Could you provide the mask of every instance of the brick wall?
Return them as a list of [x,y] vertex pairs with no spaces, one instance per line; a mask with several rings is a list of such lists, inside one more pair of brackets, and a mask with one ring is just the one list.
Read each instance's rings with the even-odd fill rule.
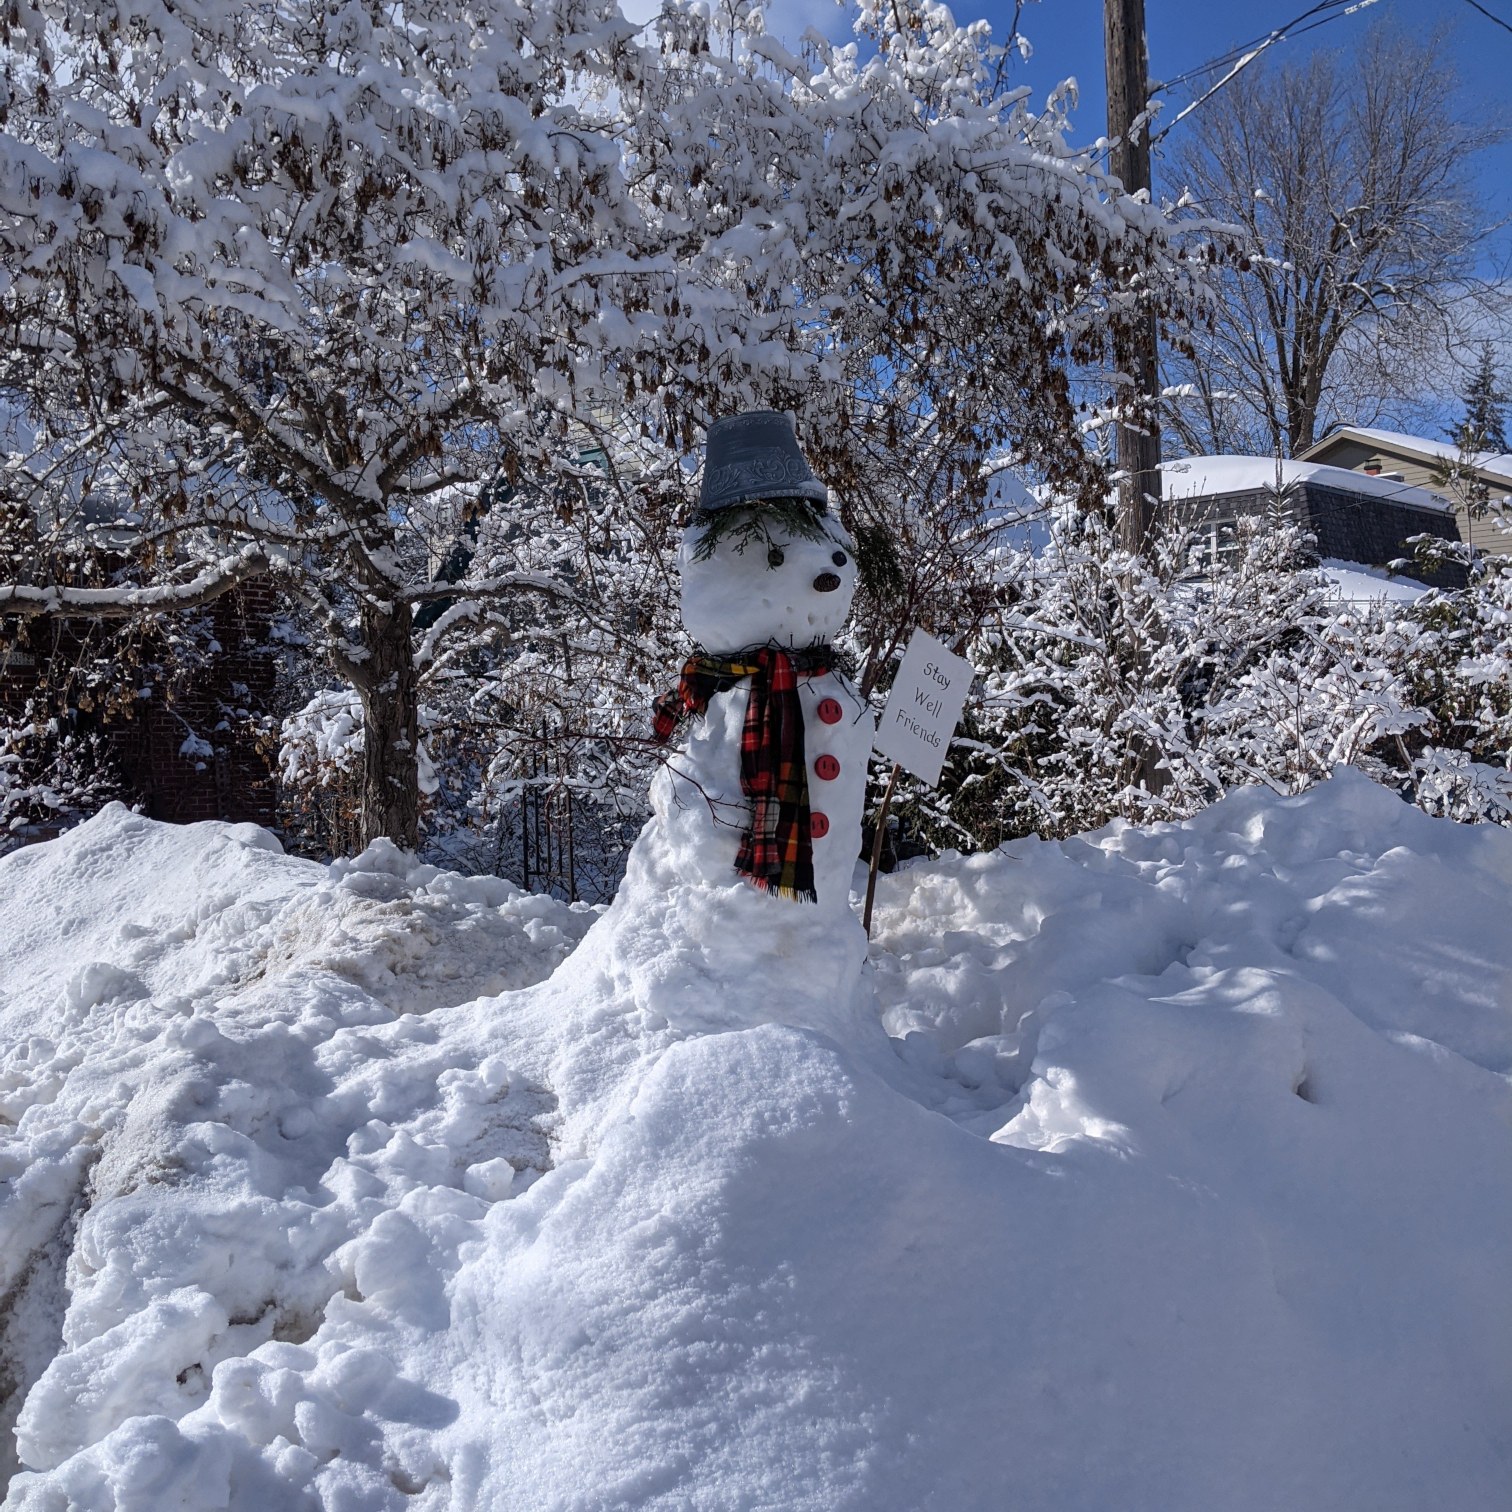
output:
[[[141,806],[150,817],[174,823],[213,819],[271,825],[276,816],[276,793],[269,758],[260,751],[248,720],[227,713],[227,708],[263,712],[273,709],[277,668],[267,649],[270,623],[279,606],[275,589],[264,581],[251,581],[206,608],[219,649],[199,671],[184,678],[172,689],[154,683],[152,695],[135,703],[133,716],[88,721],[105,736],[120,773],[127,800]],[[35,688],[42,669],[23,660],[0,667],[0,706],[16,711]],[[79,645],[63,625],[52,639],[55,657],[67,658]],[[183,755],[184,743],[192,733],[210,749]]]

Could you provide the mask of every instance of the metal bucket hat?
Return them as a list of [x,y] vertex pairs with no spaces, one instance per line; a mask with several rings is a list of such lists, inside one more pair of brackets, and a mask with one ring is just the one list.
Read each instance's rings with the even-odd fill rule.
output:
[[721,419],[711,424],[707,433],[706,458],[698,507],[703,512],[763,499],[800,498],[812,502],[821,513],[827,509],[828,491],[817,478],[799,449],[792,421],[786,413],[760,409]]

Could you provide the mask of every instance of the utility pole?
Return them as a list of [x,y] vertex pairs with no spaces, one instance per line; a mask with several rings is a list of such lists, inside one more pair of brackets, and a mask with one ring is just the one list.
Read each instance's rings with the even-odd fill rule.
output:
[[[1149,544],[1159,492],[1158,355],[1156,324],[1153,315],[1144,315],[1130,338],[1120,343],[1114,354],[1118,369],[1134,379],[1133,398],[1137,409],[1148,415],[1146,431],[1120,424],[1117,432],[1116,463],[1122,478],[1119,489],[1119,527],[1121,544],[1130,551],[1143,552]],[[1148,104],[1148,65],[1144,20],[1144,0],[1104,0],[1108,135],[1113,143],[1110,167],[1128,192],[1152,189],[1148,122],[1140,126],[1137,142],[1131,140],[1131,125]]]

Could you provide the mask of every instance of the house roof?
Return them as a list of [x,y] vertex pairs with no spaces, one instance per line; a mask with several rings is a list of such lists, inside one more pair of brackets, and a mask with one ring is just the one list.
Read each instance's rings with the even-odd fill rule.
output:
[[1180,458],[1161,464],[1163,497],[1168,501],[1244,493],[1277,486],[1278,478],[1282,487],[1299,482],[1309,482],[1343,491],[1385,499],[1398,504],[1443,512],[1453,512],[1452,502],[1421,487],[1315,462],[1235,455]]
[[[1342,426],[1332,431],[1304,451],[1300,458],[1305,461],[1339,440],[1355,440],[1380,451],[1397,452],[1427,463],[1455,463],[1462,459],[1460,448],[1452,443],[1372,427]],[[1481,452],[1472,454],[1463,459],[1478,470],[1492,473],[1512,487],[1512,453]]]

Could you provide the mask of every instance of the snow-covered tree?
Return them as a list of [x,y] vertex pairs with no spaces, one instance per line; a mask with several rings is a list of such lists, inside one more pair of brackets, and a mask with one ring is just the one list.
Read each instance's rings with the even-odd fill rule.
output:
[[[627,30],[616,16],[565,3],[534,11],[440,3],[397,13],[383,8],[101,7],[64,1],[10,19],[9,112],[0,147],[9,339],[2,380],[39,421],[39,444],[11,484],[40,514],[55,506],[69,477],[102,483],[143,517],[141,538],[208,595],[246,570],[278,571],[324,625],[324,654],[361,697],[365,716],[363,831],[415,843],[418,790],[413,610],[443,592],[406,568],[401,548],[415,512],[440,492],[496,473],[547,468],[566,421],[550,402],[554,384],[592,343],[575,290],[621,278],[602,256],[631,265],[643,241],[625,199],[615,143],[581,124],[563,77],[604,75]],[[488,592],[562,592],[557,583],[491,583]]]
[[1475,515],[1483,515],[1492,500],[1491,488],[1479,470],[1487,455],[1507,452],[1503,412],[1507,400],[1499,385],[1491,343],[1485,341],[1480,348],[1477,364],[1461,397],[1466,411],[1458,425],[1445,433],[1458,449],[1455,456],[1443,460],[1433,468],[1433,480]]
[[[887,540],[903,500],[927,514],[939,497],[977,492],[984,449],[1009,441],[1067,485],[1096,483],[1075,429],[1065,365],[1096,360],[1123,326],[1154,308],[1176,315],[1202,294],[1158,210],[1123,196],[1064,142],[1065,121],[997,88],[984,27],[958,27],[943,8],[862,7],[863,45],[790,56],[743,6],[714,34],[701,7],[672,7],[650,32],[627,23],[611,0],[420,0],[408,6],[98,5],[92,0],[45,0],[0,17],[4,94],[0,132],[1,392],[31,428],[2,485],[46,533],[90,490],[132,515],[134,573],[92,601],[28,573],[0,594],[5,614],[149,613],[199,604],[249,573],[275,574],[303,605],[328,668],[356,693],[363,712],[361,835],[416,843],[421,658],[445,658],[442,634],[486,627],[495,657],[527,644],[541,605],[552,604],[609,638],[617,621],[593,600],[582,565],[497,565],[446,577],[434,548],[500,484],[548,490],[580,474],[586,447],[602,454],[628,538],[651,479],[668,478],[713,416],[753,403],[795,410],[804,444],[854,520]],[[433,604],[446,624],[416,633],[416,614]]]

